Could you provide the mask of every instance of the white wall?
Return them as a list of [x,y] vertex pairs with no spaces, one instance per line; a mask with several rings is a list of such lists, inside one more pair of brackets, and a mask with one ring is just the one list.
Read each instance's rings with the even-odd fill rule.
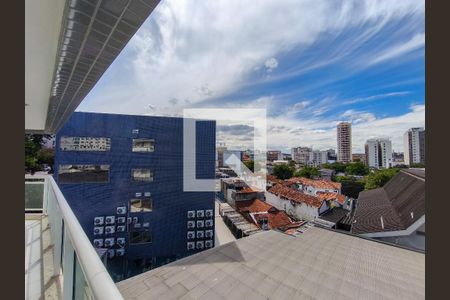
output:
[[317,208],[310,206],[304,203],[300,204],[300,203],[291,204],[291,201],[282,199],[272,193],[266,192],[266,202],[277,208],[277,209],[286,211],[290,215],[296,219],[313,220],[318,217],[319,211]]

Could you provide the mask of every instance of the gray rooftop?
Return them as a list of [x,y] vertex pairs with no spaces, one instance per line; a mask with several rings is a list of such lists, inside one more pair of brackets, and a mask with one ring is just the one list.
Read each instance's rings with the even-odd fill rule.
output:
[[423,299],[425,295],[425,258],[424,254],[349,235],[315,227],[296,237],[273,231],[266,231],[211,249],[128,279],[117,284],[125,299],[297,299]]

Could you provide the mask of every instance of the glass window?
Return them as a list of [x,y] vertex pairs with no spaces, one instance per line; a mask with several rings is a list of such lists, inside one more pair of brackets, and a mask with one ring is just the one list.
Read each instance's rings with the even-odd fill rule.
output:
[[110,138],[100,137],[61,137],[60,142],[60,149],[64,151],[110,151],[111,143]]
[[150,169],[132,169],[132,177],[133,181],[140,181],[149,182],[153,181],[153,174]]
[[148,212],[152,211],[152,199],[150,198],[146,198],[142,199],[131,199],[130,202],[130,212]]
[[130,244],[135,244],[148,243],[152,243],[151,234],[149,230],[142,230],[140,231],[134,231],[130,232]]
[[109,165],[59,165],[58,174],[58,179],[59,183],[104,183],[109,182]]
[[154,143],[155,145],[154,139],[133,139],[133,143],[132,150],[134,152],[154,152]]

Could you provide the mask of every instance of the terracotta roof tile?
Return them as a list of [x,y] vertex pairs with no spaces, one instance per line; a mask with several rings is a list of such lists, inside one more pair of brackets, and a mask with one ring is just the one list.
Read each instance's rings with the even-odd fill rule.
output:
[[317,197],[318,197],[323,200],[337,200],[342,206],[345,202],[345,196],[341,194],[325,192],[317,192]]
[[278,196],[281,196],[289,200],[291,200],[298,203],[305,203],[309,205],[314,207],[319,208],[324,200],[314,196],[308,195],[304,193],[285,186],[283,185],[276,185],[271,188],[267,191]]
[[294,183],[300,183],[300,184],[313,186],[314,188],[325,189],[336,189],[340,190],[341,188],[341,183],[323,180],[315,180],[303,177],[293,177],[291,178],[286,180],[287,182]]

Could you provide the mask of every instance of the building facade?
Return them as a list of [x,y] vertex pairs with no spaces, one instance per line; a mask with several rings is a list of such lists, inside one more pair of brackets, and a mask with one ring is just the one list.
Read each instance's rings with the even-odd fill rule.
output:
[[292,148],[291,152],[292,160],[293,160],[297,163],[305,165],[307,165],[308,162],[310,158],[310,154],[312,150],[312,148],[306,147],[295,147],[297,148]]
[[410,128],[404,135],[404,160],[406,165],[417,164],[415,163],[425,164],[425,128]]
[[281,151],[275,150],[269,150],[271,151],[267,151],[267,161],[269,161],[271,162],[275,160],[282,160],[283,158]]
[[[69,120],[58,133],[56,139],[55,178],[61,190],[95,248],[105,259],[107,268],[114,280],[120,280],[214,246],[214,192],[183,192],[183,118],[173,118],[89,113],[78,113],[73,114]],[[215,121],[196,121],[196,179],[213,179],[215,174]]]
[[351,123],[347,122],[342,122],[337,125],[337,161],[340,162],[347,163],[352,161],[352,134]]
[[310,153],[308,164],[310,166],[317,167],[327,163],[328,161],[328,151],[312,150]]
[[393,166],[393,162],[392,145],[391,141],[388,139],[368,139],[365,144],[365,149],[367,162],[367,166],[371,168],[389,168]]

